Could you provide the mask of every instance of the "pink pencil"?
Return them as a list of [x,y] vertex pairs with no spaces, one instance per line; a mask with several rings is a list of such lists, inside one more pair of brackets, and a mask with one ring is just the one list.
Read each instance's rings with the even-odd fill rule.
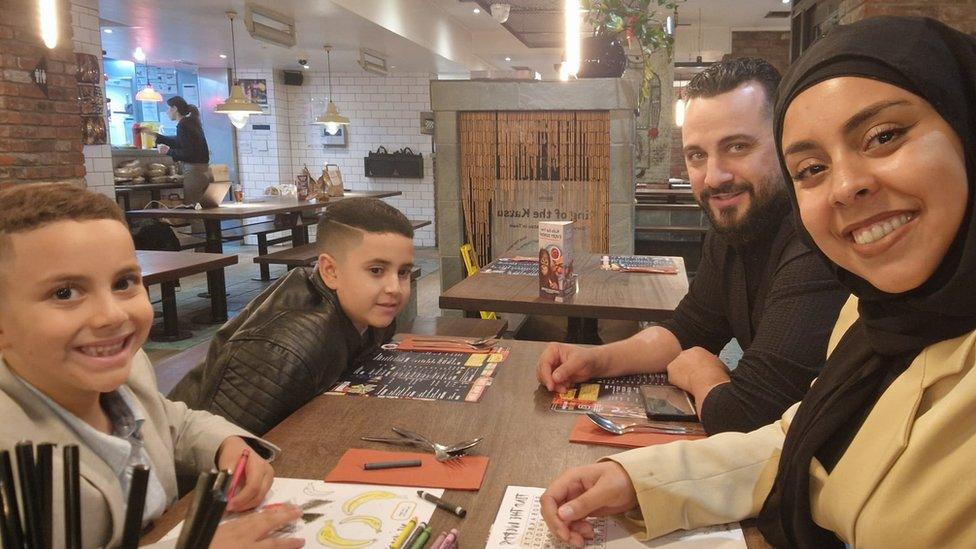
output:
[[231,483],[227,492],[227,497],[228,503],[231,501],[235,494],[240,481],[244,474],[245,468],[251,452],[250,449],[244,449],[239,459],[232,477]]

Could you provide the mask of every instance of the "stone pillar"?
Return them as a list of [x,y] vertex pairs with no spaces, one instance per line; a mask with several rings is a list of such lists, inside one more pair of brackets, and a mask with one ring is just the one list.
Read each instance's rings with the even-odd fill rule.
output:
[[465,111],[482,111],[591,110],[608,111],[610,123],[609,228],[609,252],[615,254],[633,254],[634,216],[634,151],[636,88],[624,79],[582,79],[567,82],[517,81],[476,81],[434,80],[430,82],[430,100],[435,119],[434,141],[437,157],[435,168],[435,186],[437,242],[441,261],[441,281],[443,290],[449,288],[465,277],[459,249],[464,237],[461,203],[459,113]]

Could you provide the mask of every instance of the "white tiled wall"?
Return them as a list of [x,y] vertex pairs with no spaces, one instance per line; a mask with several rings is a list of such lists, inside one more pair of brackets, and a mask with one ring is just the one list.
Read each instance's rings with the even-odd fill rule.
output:
[[[415,220],[434,220],[433,166],[431,156],[432,136],[420,134],[420,112],[429,110],[429,80],[434,76],[424,73],[407,73],[383,77],[360,73],[334,73],[332,77],[334,101],[342,114],[350,119],[347,147],[323,147],[322,127],[310,123],[325,111],[328,98],[327,73],[305,71],[303,86],[288,86],[273,82],[271,71],[241,70],[239,78],[263,78],[268,81],[269,115],[252,117],[245,130],[238,132],[239,160],[246,192],[260,192],[269,185],[292,181],[305,164],[316,177],[326,163],[339,164],[345,187],[355,190],[400,190],[403,196],[384,199]],[[391,152],[406,147],[424,156],[424,177],[420,179],[385,178],[367,178],[364,174],[363,157],[381,145]],[[434,246],[434,225],[417,230],[415,242],[418,246]],[[271,124],[270,131],[252,130],[252,124]]]
[[[98,0],[71,0],[71,13],[74,51],[78,53],[84,53],[96,56],[101,64],[102,54]],[[112,160],[110,145],[86,145],[83,149],[86,171],[85,181],[88,188],[115,198]],[[102,86],[104,96],[104,82]]]

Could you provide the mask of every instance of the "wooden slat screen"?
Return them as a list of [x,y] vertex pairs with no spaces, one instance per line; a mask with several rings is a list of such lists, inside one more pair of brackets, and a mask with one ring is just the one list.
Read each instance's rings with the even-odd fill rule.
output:
[[503,111],[499,112],[462,112],[459,117],[461,145],[461,196],[466,238],[473,246],[482,266],[491,260],[491,201],[496,186],[501,181],[543,181],[548,182],[583,181],[588,183],[586,197],[579,197],[579,201],[585,201],[594,215],[587,250],[596,253],[607,253],[609,245],[609,113],[605,111]]

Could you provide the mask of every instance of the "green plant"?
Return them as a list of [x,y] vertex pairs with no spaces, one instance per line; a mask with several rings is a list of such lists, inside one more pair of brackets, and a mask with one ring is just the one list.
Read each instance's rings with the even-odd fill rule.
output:
[[587,18],[597,35],[618,35],[623,32],[630,43],[637,42],[643,54],[643,72],[639,97],[639,105],[643,105],[648,95],[653,72],[650,55],[662,48],[666,48],[670,57],[673,45],[673,34],[667,33],[664,27],[666,17],[674,13],[679,0],[582,0],[581,4]]

